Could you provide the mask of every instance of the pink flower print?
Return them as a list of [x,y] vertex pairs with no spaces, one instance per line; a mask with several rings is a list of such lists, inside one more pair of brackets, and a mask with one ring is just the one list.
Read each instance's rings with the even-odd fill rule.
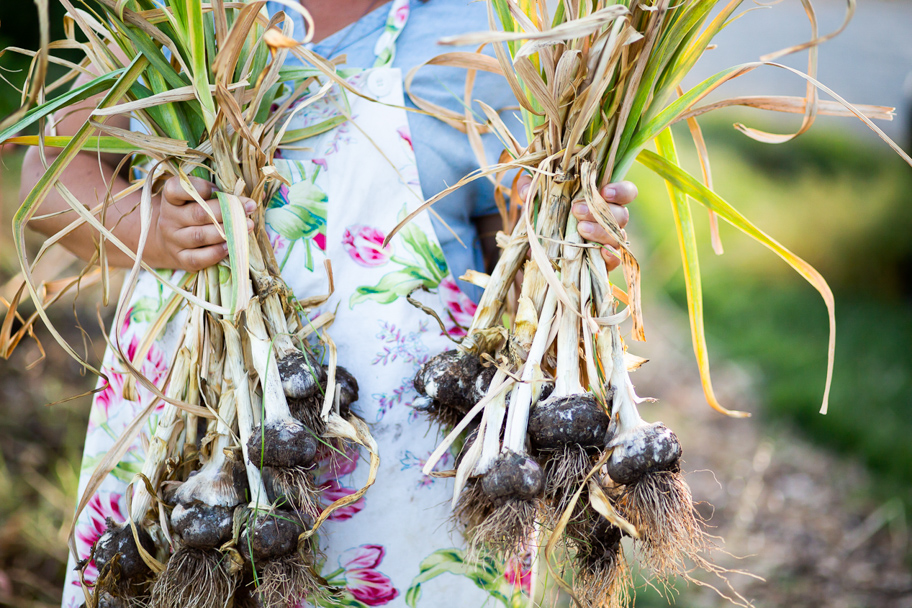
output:
[[125,336],[130,327],[132,318],[134,313],[135,306],[131,306],[128,310],[124,318],[124,321],[120,329],[119,335],[122,339]]
[[[157,385],[167,375],[168,369],[168,360],[163,350],[160,346],[158,342],[153,342],[149,348],[145,359],[139,366],[140,372],[149,380]],[[132,363],[135,358],[140,345],[140,339],[138,335],[134,335],[124,351],[124,353]]]
[[369,226],[356,224],[348,227],[345,231],[342,241],[345,248],[352,259],[360,265],[367,267],[374,267],[381,266],[387,263],[392,254],[391,246],[383,247],[384,233],[380,230]]
[[312,241],[317,247],[320,250],[325,252],[327,250],[327,246],[326,235],[322,233],[318,233],[313,237]]
[[[127,520],[121,508],[122,495],[117,493],[111,493],[104,495],[98,492],[92,498],[84,510],[81,521],[77,523],[75,530],[75,539],[78,558],[87,559],[95,542],[103,535],[107,528],[106,520],[110,518],[115,522],[120,523]],[[97,567],[92,559],[85,569],[84,574],[87,584],[95,581],[98,575]],[[73,585],[79,585],[79,580],[74,580]]]
[[375,569],[383,559],[386,550],[380,545],[363,545],[356,548],[349,549],[340,556],[339,563],[344,571],[345,586],[355,599],[369,606],[383,606],[399,596],[399,592],[393,585],[389,578]]
[[[320,500],[324,508],[339,499],[354,494],[356,490],[342,484],[341,478],[351,474],[356,469],[359,459],[359,451],[351,445],[344,445],[342,454],[326,446],[321,446],[317,461],[318,465],[315,471],[315,481],[320,492]],[[365,500],[363,496],[356,501],[336,510],[329,517],[329,521],[344,521],[349,519],[365,508]]]
[[[284,256],[288,249],[290,243],[288,239],[267,225],[267,233],[276,258],[278,260],[284,259]],[[284,185],[280,188],[286,188]]]
[[409,15],[410,9],[409,5],[406,3],[401,6],[395,11],[393,19],[393,26],[398,29],[403,27],[407,20]]
[[449,335],[453,337],[466,336],[466,327],[470,326],[477,307],[475,303],[459,289],[454,278],[450,275],[439,284],[439,292],[448,313],[445,324]]
[[[162,384],[167,376],[169,363],[164,351],[157,342],[153,342],[149,349],[145,359],[139,367],[140,373],[157,387],[162,388]],[[134,407],[136,411],[148,404],[153,397],[153,393],[144,387],[141,383],[136,382],[138,398],[138,402],[130,402]],[[139,346],[139,340],[135,335],[125,352],[132,360],[135,356]],[[164,407],[164,401],[159,400],[153,413],[160,414]]]
[[338,479],[346,475],[350,475],[356,469],[360,455],[358,448],[350,444],[346,443],[340,446],[333,446],[319,445],[316,459],[318,464],[315,474],[318,483],[330,479]]
[[410,151],[413,151],[413,145],[412,140],[408,126],[402,126],[396,130],[401,139],[407,146]]
[[[355,494],[355,489],[342,486],[337,480],[330,480],[318,486],[320,493],[321,510],[327,507],[337,500]],[[356,501],[339,508],[333,511],[328,518],[329,521],[339,522],[348,520],[365,508],[365,499],[363,495]]]
[[91,412],[88,426],[89,432],[95,429],[99,425],[104,424],[112,415],[112,409],[116,409],[117,405],[123,401],[123,394],[124,376],[106,367],[105,371],[108,381],[107,386],[100,392],[96,394]]
[[519,556],[513,556],[506,564],[504,576],[508,583],[516,589],[521,589],[525,594],[529,594],[531,591],[532,573],[528,559],[524,559]]
[[319,166],[324,170],[328,170],[328,166],[327,162],[325,158],[316,158],[311,160],[312,163],[317,165]]

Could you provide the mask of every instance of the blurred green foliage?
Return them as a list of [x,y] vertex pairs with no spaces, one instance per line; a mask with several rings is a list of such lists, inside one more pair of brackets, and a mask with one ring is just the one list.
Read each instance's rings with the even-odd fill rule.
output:
[[[778,258],[725,224],[720,229],[726,252],[720,258],[711,251],[705,211],[694,203],[700,238],[706,325],[712,360],[735,359],[760,368],[760,397],[769,418],[794,424],[815,441],[849,458],[858,457],[872,469],[884,496],[900,496],[912,510],[912,488],[908,484],[912,463],[912,312],[912,169],[875,137],[861,138],[833,128],[816,128],[794,141],[779,145],[760,144],[738,133],[718,119],[704,124],[717,191],[771,235],[821,270],[836,298],[837,340],[835,371],[828,416],[819,415],[826,365],[827,325],[825,308],[818,294]],[[642,191],[632,221],[642,240],[634,249],[644,263],[645,289],[663,289],[686,310],[686,302],[677,241],[671,229],[670,210],[663,184],[640,171],[631,175]],[[683,153],[690,152],[690,171],[700,175],[686,129],[675,132]]]
[[[6,49],[11,46],[33,51],[38,49],[40,42],[37,7],[31,2],[7,1],[0,2],[0,49]],[[20,90],[27,75],[31,62],[31,58],[19,53],[5,51],[0,57],[0,76],[6,82],[0,82],[0,117],[5,117],[20,107]],[[49,4],[51,32],[50,40],[64,39],[63,20],[65,10],[59,0],[51,0]],[[56,56],[79,61],[79,53],[74,51],[54,51]],[[51,79],[65,74],[66,68],[52,64],[49,68]]]

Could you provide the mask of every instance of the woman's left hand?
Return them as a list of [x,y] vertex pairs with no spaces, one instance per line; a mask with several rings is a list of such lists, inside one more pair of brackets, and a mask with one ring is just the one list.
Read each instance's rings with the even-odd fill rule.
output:
[[[635,200],[638,194],[638,190],[634,184],[628,181],[617,182],[601,188],[600,193],[622,229],[626,226],[629,220],[629,212],[626,206]],[[587,240],[614,248],[618,247],[619,243],[606,232],[598,223],[584,202],[576,202],[570,210],[579,222],[578,229],[581,236]],[[619,258],[607,249],[602,249],[601,254],[610,272],[619,266],[621,262]],[[531,179],[524,175],[518,185],[521,198],[525,199]]]

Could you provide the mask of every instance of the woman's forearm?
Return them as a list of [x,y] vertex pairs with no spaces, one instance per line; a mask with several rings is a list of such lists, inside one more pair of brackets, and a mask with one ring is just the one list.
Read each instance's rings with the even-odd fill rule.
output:
[[[109,184],[111,193],[115,195],[129,186],[129,181],[115,173],[116,169],[107,160],[88,153],[77,154],[63,173],[59,180],[81,204],[90,209],[97,208],[106,198]],[[135,254],[138,246],[140,234],[140,220],[139,207],[141,193],[137,191],[109,204],[104,214],[104,225]],[[47,236],[55,234],[79,218],[56,188],[50,191],[38,210],[29,227]],[[98,231],[84,222],[59,242],[82,260],[91,260],[97,251]],[[169,267],[170,257],[164,254],[155,227],[161,197],[153,197],[153,221],[151,230],[143,252],[143,260],[153,267]],[[23,161],[20,193],[22,201],[46,171],[37,148],[29,148]],[[105,241],[108,264],[115,267],[132,267],[133,259],[110,241]],[[48,151],[47,163],[52,163],[55,157]],[[102,219],[100,212],[95,216]]]

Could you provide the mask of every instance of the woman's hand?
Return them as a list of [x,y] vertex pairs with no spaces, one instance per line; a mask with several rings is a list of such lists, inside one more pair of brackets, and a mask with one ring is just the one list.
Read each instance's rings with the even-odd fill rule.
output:
[[[166,181],[162,194],[155,233],[159,251],[169,258],[164,266],[194,272],[214,265],[227,256],[227,244],[219,231],[224,229],[212,220],[222,223],[222,216],[218,200],[214,196],[215,188],[212,183],[191,176],[190,181],[211,211],[211,215],[185,191],[178,178],[172,177]],[[248,215],[256,209],[256,204],[252,199],[241,197]],[[253,230],[254,222],[248,218],[247,223],[249,232]]]
[[[629,220],[629,212],[626,206],[635,200],[638,194],[638,190],[634,184],[628,181],[617,182],[601,188],[600,193],[622,229],[626,226]],[[584,202],[576,202],[570,210],[579,222],[578,231],[584,239],[614,248],[618,247],[619,243],[606,232],[598,223]],[[601,254],[610,272],[620,265],[620,259],[607,249],[602,249]],[[518,187],[521,199],[525,200],[528,188],[531,183],[531,178],[523,175],[518,182]]]
[[[213,184],[201,179],[189,178],[212,211],[216,222],[182,187],[177,177],[166,181],[163,194],[152,196],[153,221],[142,255],[144,261],[152,267],[196,271],[215,264],[227,256],[227,247],[215,224],[222,221],[218,202],[213,199]],[[101,203],[105,192],[120,193],[129,187],[128,172],[120,167],[123,156],[85,151],[72,158],[59,179],[76,199],[91,209]],[[98,237],[96,229],[85,223],[74,229],[70,227],[75,215],[68,202],[55,190],[50,191],[38,211],[38,218],[29,221],[29,227],[49,237],[54,236],[66,229],[68,233],[58,242],[85,261],[95,260]],[[140,192],[134,191],[109,203],[104,215],[105,226],[110,229],[120,242],[135,253],[141,237]],[[58,157],[60,150],[45,149],[43,161],[38,147],[29,147],[23,160],[20,191],[22,201],[46,172],[46,165]],[[99,95],[71,106],[54,117],[56,134],[62,136],[75,135],[90,116],[103,95]],[[132,267],[135,259],[106,239],[107,263],[114,267]],[[110,116],[106,124],[121,129],[130,129],[130,121],[126,115]],[[110,50],[123,65],[128,65],[130,59],[113,43]],[[79,86],[91,81],[91,74],[81,74],[73,85]],[[249,199],[243,199],[248,213],[255,209],[255,204]]]
[[[608,204],[609,208],[623,231],[629,220],[629,211],[625,206],[634,201],[639,193],[633,182],[623,181],[613,184],[609,184],[601,189],[599,193]],[[570,210],[579,222],[578,231],[584,239],[614,248],[618,247],[619,243],[606,232],[597,222],[585,202],[576,202]],[[607,249],[601,249],[601,253],[609,271],[613,270],[619,266],[621,262],[619,258]]]

